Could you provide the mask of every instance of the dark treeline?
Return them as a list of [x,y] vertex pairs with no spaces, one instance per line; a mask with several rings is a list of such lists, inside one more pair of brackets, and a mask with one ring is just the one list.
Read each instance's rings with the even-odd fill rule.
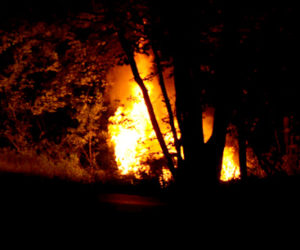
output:
[[[265,4],[258,1],[231,2],[223,1],[180,2],[166,1],[103,1],[93,0],[86,2],[77,3],[70,1],[12,1],[2,4],[1,27],[0,77],[1,83],[1,147],[11,147],[18,151],[36,144],[36,153],[56,145],[73,148],[81,165],[91,167],[98,165],[103,173],[113,161],[112,150],[105,143],[107,119],[113,112],[103,96],[106,87],[105,73],[116,64],[130,64],[135,81],[143,88],[143,82],[136,69],[135,52],[146,53],[152,50],[156,56],[157,74],[172,66],[176,92],[176,113],[170,115],[170,119],[177,117],[182,138],[175,138],[177,151],[178,168],[174,168],[174,160],[165,147],[159,129],[155,124],[155,114],[151,114],[151,101],[147,99],[147,89],[143,92],[153,125],[168,165],[177,183],[191,189],[212,186],[219,182],[222,158],[228,126],[233,123],[238,129],[239,153],[242,181],[249,177],[246,155],[247,147],[252,149],[265,175],[299,173],[299,131],[298,102],[296,64],[296,12],[293,6],[286,2],[279,4]],[[202,117],[207,106],[215,108],[213,136],[205,144],[202,126]],[[95,79],[85,81],[89,71],[94,73]],[[18,102],[24,104],[24,110],[12,106]],[[8,65],[15,65],[21,61],[20,70]],[[184,152],[184,160],[180,159],[180,146]],[[103,136],[97,139],[94,134],[102,132]],[[47,105],[43,96],[51,96]],[[27,128],[28,134],[21,132],[21,128]],[[38,60],[44,56],[44,65]],[[62,91],[66,91],[66,95],[58,96]],[[74,152],[69,150],[68,157],[72,156]],[[102,109],[95,110],[100,104]],[[86,104],[90,110],[84,110]],[[10,115],[13,110],[17,115]],[[85,118],[88,111],[91,115]],[[84,57],[83,51],[88,51]],[[56,32],[58,26],[61,30]]]

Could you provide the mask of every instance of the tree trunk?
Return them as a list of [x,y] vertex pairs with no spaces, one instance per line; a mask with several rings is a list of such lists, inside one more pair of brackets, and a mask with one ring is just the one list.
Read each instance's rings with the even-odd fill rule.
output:
[[199,96],[200,94],[196,87],[200,85],[193,76],[193,69],[190,63],[188,56],[180,54],[174,54],[174,77],[176,92],[176,105],[177,117],[181,133],[181,143],[184,153],[184,166],[180,169],[178,174],[181,182],[185,189],[191,190],[196,192],[207,183],[211,182],[206,173],[207,169],[204,159],[205,155],[204,146],[204,142],[202,124],[202,110]]
[[239,151],[239,158],[241,177],[242,181],[246,181],[247,177],[247,168],[246,149],[246,141],[244,127],[242,123],[242,121],[240,121],[238,125],[238,133]]
[[238,13],[235,9],[233,3],[226,3],[224,7],[223,21],[224,27],[222,34],[223,35],[222,44],[218,54],[216,54],[216,59],[217,63],[216,68],[216,90],[215,94],[216,96],[215,105],[216,107],[214,124],[213,133],[208,143],[212,146],[212,151],[215,155],[215,166],[216,181],[219,181],[222,167],[223,152],[224,150],[226,138],[226,132],[229,121],[232,115],[233,109],[236,105],[239,94],[240,87],[239,82],[239,62],[238,57],[239,35],[238,30],[239,18]]
[[93,168],[93,159],[92,144],[92,138],[93,137],[89,136],[89,157],[90,167]]
[[136,63],[134,58],[134,54],[133,50],[130,45],[126,39],[122,29],[119,29],[118,32],[120,42],[129,62],[135,80],[137,84],[138,84],[142,91],[143,96],[149,115],[152,125],[159,143],[162,150],[168,166],[175,179],[176,176],[175,169],[173,161],[165,142],[164,138],[159,127],[154,111],[150,98],[148,91],[138,71]]
[[209,157],[208,161],[209,165],[211,178],[213,178],[215,183],[218,183],[220,179],[222,166],[223,153],[225,145],[228,122],[228,114],[226,108],[223,107],[220,102],[220,104],[216,106],[215,116],[214,121],[213,132],[211,138],[208,140],[207,145],[207,156]]
[[161,66],[160,59],[157,51],[154,45],[152,46],[154,55],[154,60],[156,65],[158,76],[159,82],[166,106],[168,112],[170,127],[171,125],[171,130],[173,135],[175,147],[176,149],[176,154],[178,161],[178,166],[181,166],[182,164],[182,160],[180,148],[180,142],[179,142],[177,133],[174,121],[174,117],[172,109],[165,85],[163,75],[163,70]]

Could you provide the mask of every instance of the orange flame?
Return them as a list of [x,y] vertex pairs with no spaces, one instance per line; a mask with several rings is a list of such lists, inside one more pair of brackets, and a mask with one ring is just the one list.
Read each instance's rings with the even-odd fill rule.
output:
[[116,161],[121,174],[123,175],[130,174],[138,174],[139,171],[147,172],[149,171],[148,166],[144,166],[142,163],[142,159],[147,152],[147,148],[144,144],[146,139],[153,137],[152,129],[145,104],[143,102],[143,98],[138,86],[135,86],[132,91],[134,96],[135,101],[131,107],[126,107],[120,106],[115,113],[115,115],[109,119],[111,123],[109,126],[109,132],[111,136],[111,140],[115,147]]
[[[150,170],[150,166],[147,162],[148,158],[155,159],[159,159],[163,157],[160,147],[155,135],[143,97],[142,93],[138,85],[131,80],[132,76],[130,69],[128,68],[128,72],[122,75],[120,80],[125,82],[120,83],[128,86],[126,98],[123,95],[121,101],[123,105],[118,107],[114,115],[109,120],[109,126],[110,142],[114,145],[116,162],[121,175],[133,174],[136,178],[140,178],[142,173],[148,174]],[[174,141],[168,124],[161,121],[167,116],[167,112],[162,105],[162,99],[157,79],[154,78],[149,80],[143,80],[146,86],[160,124],[160,127],[170,151],[175,153]],[[136,58],[139,72],[144,79],[151,74],[152,58],[144,55],[137,55]],[[162,168],[160,179],[161,182],[168,182],[171,178],[171,174],[167,168]]]
[[[122,66],[118,71],[114,73],[115,76],[116,90],[112,92],[115,94],[114,98],[119,97],[122,105],[118,107],[114,114],[109,120],[108,130],[110,137],[110,142],[114,146],[116,162],[121,175],[133,175],[137,178],[141,178],[143,173],[149,174],[150,170],[150,166],[147,162],[148,158],[155,159],[159,159],[163,157],[161,150],[152,127],[142,93],[138,85],[132,79],[132,74],[130,68],[126,66]],[[136,55],[136,59],[140,75],[144,80],[146,86],[155,110],[158,121],[166,142],[171,153],[175,153],[174,140],[168,123],[162,122],[167,116],[167,111],[162,104],[161,92],[156,78],[146,79],[152,73],[152,56]],[[239,178],[240,174],[239,165],[234,160],[235,148],[227,144],[224,150],[222,171],[220,180],[224,181]],[[214,118],[213,109],[207,109],[203,117],[203,124],[204,140],[206,143],[212,134],[213,122]],[[173,178],[170,172],[165,166],[162,166],[161,173],[159,180],[162,186]],[[174,105],[174,90],[170,89],[171,95],[172,104]]]
[[235,151],[236,151],[234,147],[229,146],[225,146],[223,153],[223,161],[222,165],[221,174],[220,180],[225,182],[234,179],[239,179],[240,177],[240,169],[239,164],[235,163],[234,158]]
[[[234,138],[228,134],[226,136],[226,142],[225,147],[223,152],[222,167],[221,171],[220,180],[225,182],[234,179],[239,179],[240,177],[240,169],[238,159],[237,161],[238,152],[236,148],[238,147],[237,145],[233,145]],[[204,142],[206,143],[209,139],[211,136],[213,131],[214,113],[214,109],[209,107],[207,107],[203,113],[203,118],[202,120],[203,126]]]

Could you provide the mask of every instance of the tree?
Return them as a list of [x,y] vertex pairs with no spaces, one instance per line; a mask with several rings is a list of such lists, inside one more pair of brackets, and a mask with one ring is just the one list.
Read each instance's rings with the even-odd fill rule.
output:
[[[200,176],[206,176],[202,183],[204,185],[215,182],[217,175],[216,163],[212,164],[216,157],[221,158],[222,155],[218,156],[213,153],[213,148],[216,143],[215,138],[219,138],[215,132],[219,129],[214,129],[214,135],[208,145],[204,144],[202,124],[202,109],[205,103],[205,98],[204,91],[207,91],[207,82],[213,78],[213,68],[207,65],[212,63],[208,61],[208,54],[215,50],[213,42],[209,40],[205,45],[205,41],[210,39],[206,33],[211,34],[209,31],[212,27],[218,27],[216,23],[211,23],[209,18],[211,14],[217,15],[211,9],[208,3],[202,2],[200,6],[190,5],[177,5],[173,6],[172,11],[168,11],[169,3],[163,4],[155,2],[153,9],[153,14],[160,13],[152,19],[159,22],[153,27],[157,30],[153,31],[155,41],[158,45],[161,53],[170,56],[173,60],[175,85],[176,87],[176,115],[181,131],[181,144],[184,150],[184,166],[180,170],[185,184],[194,182],[196,187]],[[215,125],[220,124],[221,120],[216,119]],[[222,129],[224,139],[226,127]],[[163,44],[168,42],[168,48]],[[161,16],[168,13],[166,17]],[[220,147],[222,152],[222,144]]]
[[[220,168],[225,139],[226,125],[224,113],[218,111],[220,119],[216,119],[214,134],[209,144],[204,145],[202,126],[202,112],[201,93],[203,88],[198,85],[200,79],[199,74],[199,70],[201,63],[198,62],[198,57],[204,49],[199,49],[199,41],[202,36],[198,33],[193,33],[199,22],[194,22],[198,16],[196,8],[189,19],[187,13],[183,13],[184,20],[177,21],[177,15],[182,12],[182,8],[176,7],[167,23],[163,23],[161,19],[159,21],[168,31],[166,36],[157,38],[157,34],[163,33],[155,29],[159,26],[155,22],[158,16],[153,16],[149,19],[149,10],[146,3],[142,1],[130,2],[131,3],[121,1],[117,3],[108,4],[108,10],[107,16],[112,18],[111,22],[115,28],[128,63],[130,64],[134,78],[142,90],[151,121],[163,151],[169,167],[174,176],[186,176],[181,178],[186,184],[192,179],[191,183],[196,183],[196,180],[192,178],[202,172],[203,176],[210,176],[208,183],[215,183]],[[143,81],[139,75],[134,57],[134,51],[147,51],[151,46],[155,54],[156,66],[161,85],[163,90],[162,68],[161,68],[157,52],[160,51],[161,54],[168,54],[173,60],[174,73],[176,89],[176,98],[177,118],[181,132],[180,146],[174,129],[173,118],[170,119],[177,151],[177,155],[180,155],[180,149],[182,145],[184,150],[185,160],[180,162],[178,169],[174,168],[171,157],[168,151],[163,138],[159,129],[153,109]],[[171,49],[167,51],[162,47],[163,41],[158,39],[168,40]],[[205,162],[203,168],[197,168],[199,161]],[[216,150],[211,148],[218,146],[220,141],[224,140]],[[174,117],[169,107],[169,117]],[[167,95],[164,95],[164,100],[168,104]],[[215,163],[210,164],[215,158],[219,159]],[[181,32],[177,33],[177,27],[181,27]],[[203,6],[202,11],[209,7]],[[153,9],[159,10],[160,6]],[[187,32],[183,29],[188,27]],[[220,166],[218,171],[216,165]],[[187,7],[186,11],[191,10]],[[195,147],[195,141],[198,143]],[[188,96],[192,93],[192,97]],[[211,27],[204,27],[207,29]]]
[[[83,166],[88,166],[92,171],[96,166],[103,165],[101,157],[97,156],[95,149],[105,142],[107,135],[105,126],[101,125],[105,122],[106,103],[104,101],[103,93],[107,85],[105,78],[106,73],[111,66],[115,64],[118,59],[110,54],[117,51],[106,48],[113,45],[101,40],[98,36],[106,34],[93,33],[86,36],[81,33],[83,28],[88,28],[83,21],[75,20],[72,25],[60,22],[49,24],[45,22],[31,23],[24,24],[12,31],[3,32],[0,54],[3,60],[7,59],[9,63],[3,62],[0,75],[1,79],[0,83],[2,99],[1,112],[5,118],[1,127],[5,139],[9,140],[11,145],[20,153],[25,153],[29,150],[34,150],[43,154],[49,154],[55,161],[75,154],[79,157]],[[102,153],[109,153],[108,146],[101,146]]]
[[[94,1],[86,5],[83,13],[76,9],[68,20],[73,25],[46,25],[42,22],[32,26],[31,32],[23,25],[18,32],[2,33],[3,40],[0,53],[5,58],[15,58],[1,74],[2,94],[5,100],[1,115],[17,125],[1,125],[12,136],[6,136],[17,147],[16,134],[22,135],[20,141],[27,141],[26,134],[17,131],[24,127],[30,128],[33,114],[36,132],[42,125],[42,120],[59,111],[69,116],[71,121],[75,121],[80,125],[73,127],[65,124],[69,129],[60,135],[73,135],[63,137],[80,150],[88,165],[92,166],[95,161],[95,156],[96,136],[105,104],[102,94],[105,84],[105,72],[116,64],[129,64],[135,81],[141,88],[151,121],[169,168],[177,180],[183,184],[193,183],[194,187],[200,185],[213,187],[219,180],[228,122],[235,123],[239,132],[240,164],[243,178],[248,175],[246,157],[247,146],[252,146],[265,172],[271,174],[277,171],[281,159],[282,137],[287,137],[280,133],[282,118],[290,115],[287,109],[288,98],[281,99],[280,89],[269,83],[277,79],[293,81],[290,72],[296,72],[289,60],[294,49],[289,48],[293,32],[291,26],[292,21],[287,17],[291,10],[265,6],[250,9],[243,3],[216,1],[202,1],[200,6],[192,2],[182,3],[140,0],[128,1]],[[134,56],[135,53],[150,53],[154,54],[155,73],[158,77],[168,112],[169,120],[175,143],[178,162],[177,168],[173,156],[169,152],[159,127],[144,81],[139,74]],[[176,91],[176,113],[172,112],[164,84],[163,72],[166,67],[172,68]],[[213,134],[207,143],[204,142],[202,123],[203,111],[206,105],[214,106],[215,114]],[[181,136],[179,139],[174,123],[177,118]],[[269,161],[266,156],[271,151],[276,161]],[[181,159],[181,148],[184,152],[184,159]],[[15,106],[7,105],[9,99]],[[259,141],[264,134],[264,143]],[[37,137],[42,137],[41,133],[37,131]],[[11,96],[11,90],[15,91],[15,95]],[[20,124],[18,116],[23,116]],[[268,139],[266,131],[271,134]],[[281,15],[287,19],[281,20]],[[275,110],[281,110],[277,115]],[[74,10],[65,6],[67,10]],[[15,103],[22,103],[21,107]],[[16,129],[10,131],[8,127]]]

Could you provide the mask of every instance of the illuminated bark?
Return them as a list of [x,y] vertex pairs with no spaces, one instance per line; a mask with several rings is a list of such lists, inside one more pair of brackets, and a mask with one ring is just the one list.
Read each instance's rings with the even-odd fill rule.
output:
[[119,39],[122,47],[123,48],[129,62],[135,80],[141,89],[143,96],[149,115],[151,122],[159,143],[162,150],[168,166],[174,177],[176,176],[174,164],[171,156],[167,147],[164,139],[158,124],[154,111],[147,89],[138,71],[136,63],[134,59],[134,54],[132,49],[125,37],[124,33],[123,33],[122,29],[119,29],[118,32]]
[[162,69],[160,61],[159,56],[155,47],[153,46],[152,45],[153,48],[154,58],[157,69],[158,76],[159,80],[159,84],[161,88],[164,99],[167,109],[169,117],[169,121],[175,144],[176,152],[177,152],[176,156],[177,156],[179,168],[181,166],[182,162],[182,157],[180,151],[180,144],[175,126],[174,120],[174,116],[172,110],[172,109],[165,85],[163,75],[163,69]]

